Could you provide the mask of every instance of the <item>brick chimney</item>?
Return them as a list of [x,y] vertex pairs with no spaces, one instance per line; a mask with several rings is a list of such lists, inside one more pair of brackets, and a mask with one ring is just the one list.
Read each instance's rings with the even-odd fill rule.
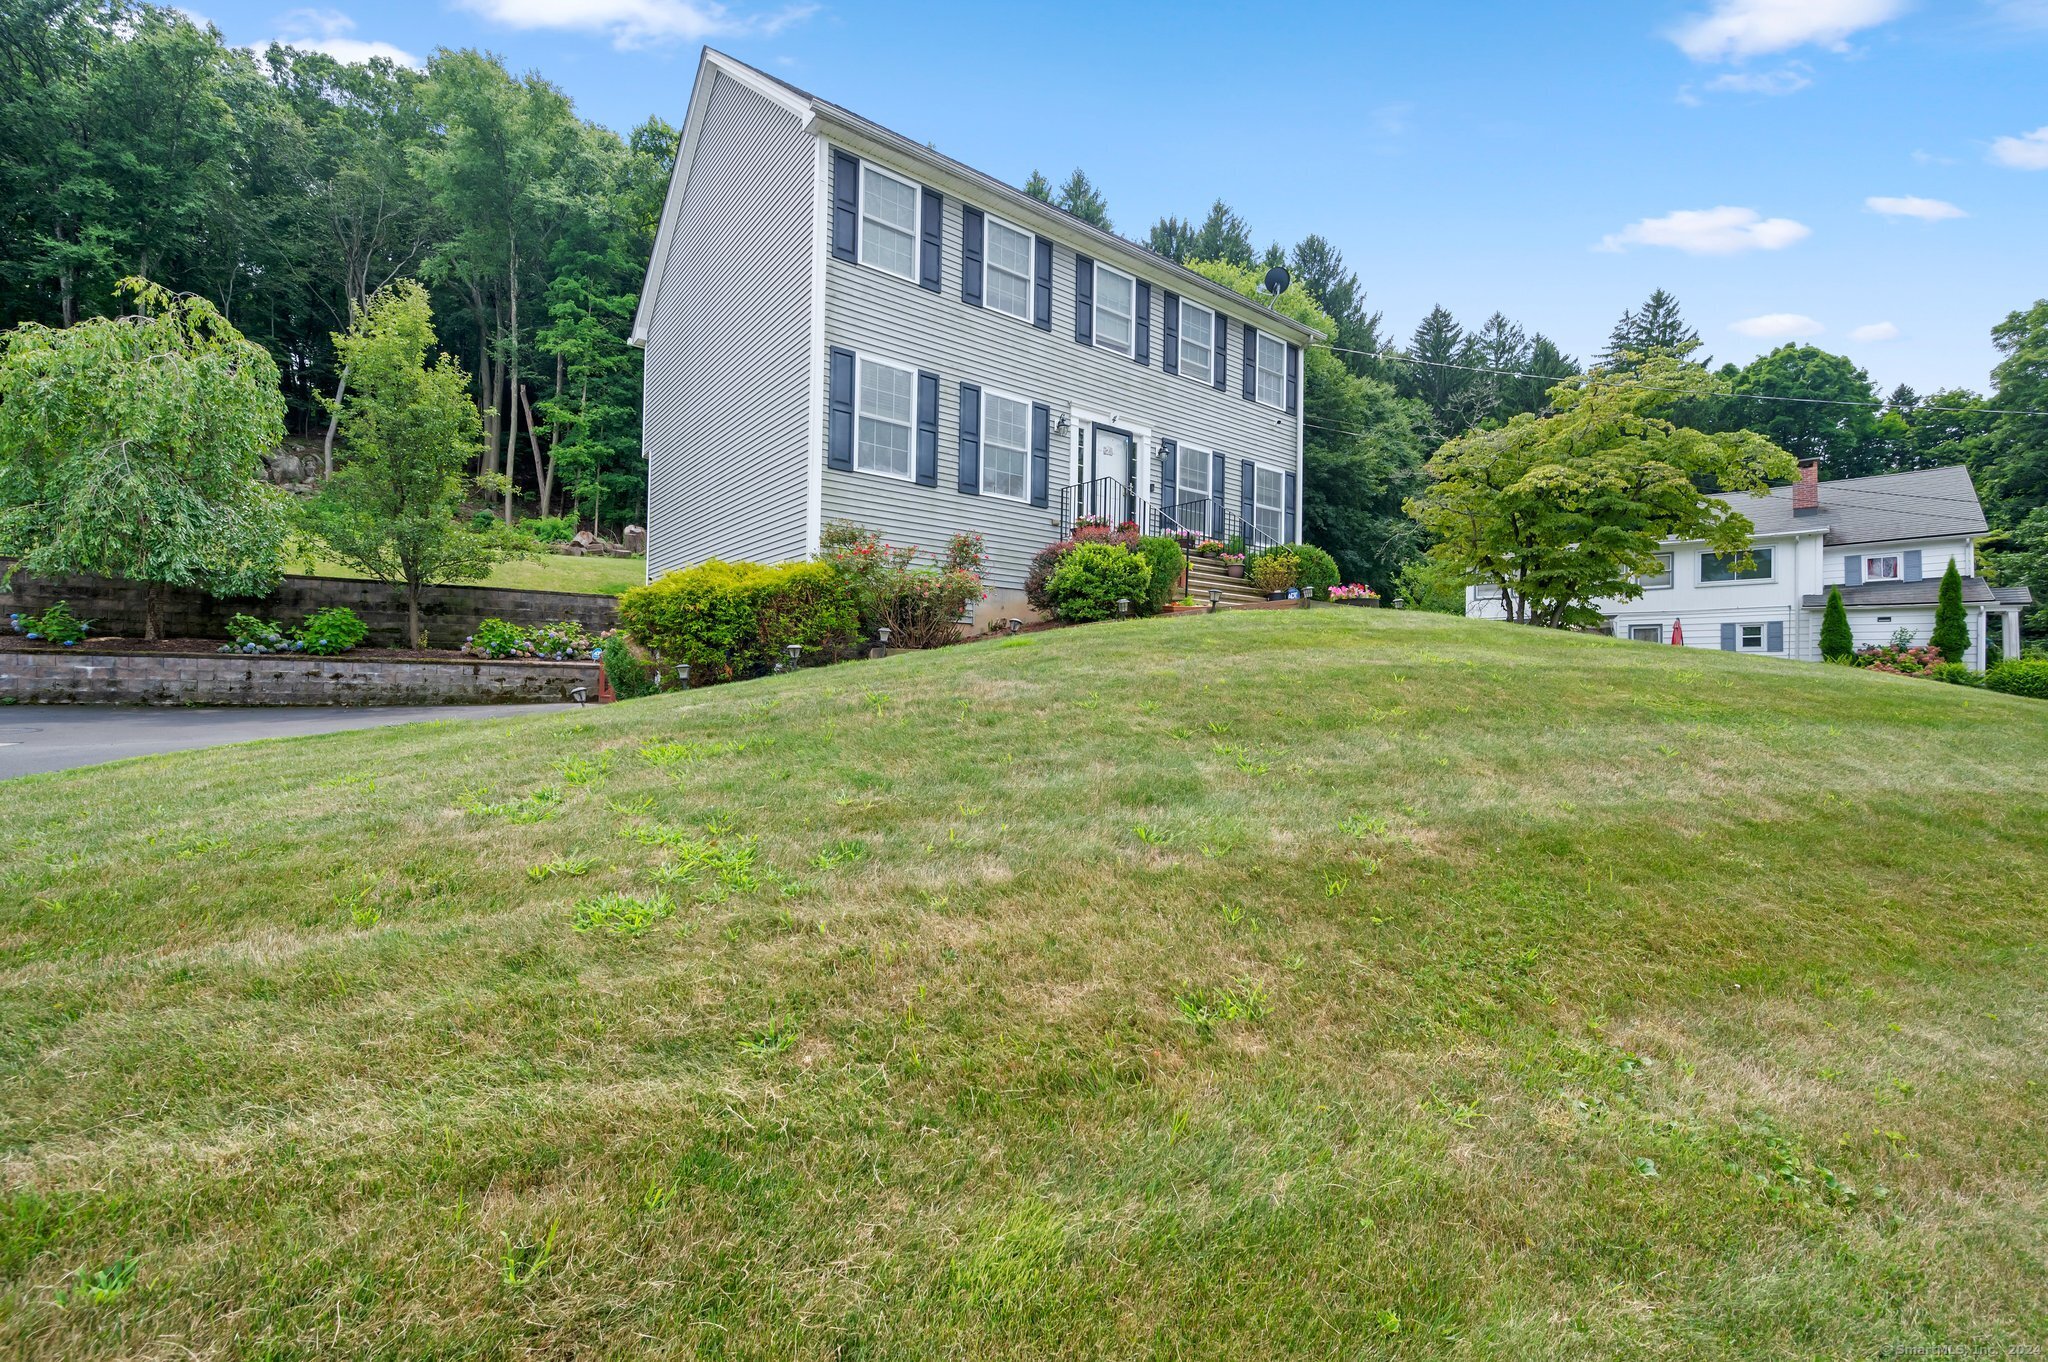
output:
[[1798,479],[1793,485],[1793,513],[1797,518],[1817,514],[1820,508],[1818,488],[1818,473],[1820,461],[1817,457],[1800,460],[1798,467]]

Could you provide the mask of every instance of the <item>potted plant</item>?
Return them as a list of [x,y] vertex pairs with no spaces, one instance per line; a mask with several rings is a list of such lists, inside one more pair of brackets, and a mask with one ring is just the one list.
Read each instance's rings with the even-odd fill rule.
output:
[[1213,560],[1218,558],[1224,553],[1224,546],[1221,541],[1211,538],[1199,540],[1195,547],[1195,553],[1199,556]]
[[1361,584],[1331,586],[1327,592],[1327,597],[1332,603],[1357,606],[1376,607],[1380,605],[1380,599],[1370,586]]
[[1219,555],[1223,564],[1227,575],[1232,578],[1243,578],[1245,574],[1245,555],[1241,553],[1232,553],[1226,552]]
[[1293,556],[1282,553],[1263,553],[1250,566],[1249,573],[1254,587],[1269,600],[1288,600],[1299,585],[1299,568],[1297,560]]

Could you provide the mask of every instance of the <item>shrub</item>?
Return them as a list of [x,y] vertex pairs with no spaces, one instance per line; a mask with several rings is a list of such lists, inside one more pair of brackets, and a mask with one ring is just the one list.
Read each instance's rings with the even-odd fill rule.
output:
[[1290,553],[1267,551],[1248,562],[1246,572],[1256,590],[1266,594],[1286,591],[1299,585],[1300,571],[1299,561]]
[[[1854,665],[1868,669],[1895,674],[1918,676],[1945,662],[1940,650],[1927,646],[1918,648],[1910,646],[1911,630],[1901,629],[1895,635],[1892,644],[1859,649],[1853,656]],[[1901,635],[1907,642],[1900,643]]]
[[306,619],[294,632],[294,640],[304,652],[325,656],[339,654],[359,646],[367,636],[367,627],[350,607],[336,606],[321,610]]
[[1943,683],[1975,687],[1984,685],[1984,676],[1962,663],[1942,662],[1927,668],[1921,675],[1926,679]]
[[14,620],[16,627],[29,638],[70,646],[82,640],[90,631],[90,621],[75,617],[66,601],[58,601],[47,607],[40,615],[17,615]]
[[1287,556],[1294,560],[1296,568],[1295,580],[1289,584],[1325,597],[1328,589],[1343,580],[1333,558],[1324,550],[1308,544],[1274,545],[1248,558],[1248,574],[1259,560],[1271,556]]
[[1128,599],[1136,610],[1148,596],[1152,569],[1147,559],[1120,543],[1086,542],[1074,546],[1062,558],[1046,583],[1046,595],[1058,617],[1075,623],[1115,617],[1117,599]]
[[1046,546],[1035,554],[1027,570],[1024,590],[1027,600],[1036,610],[1051,613],[1055,606],[1048,592],[1049,581],[1062,560],[1077,545],[1075,540],[1062,540]]
[[599,646],[578,623],[562,621],[537,626],[522,626],[497,618],[488,618],[481,622],[465,644],[464,651],[496,659],[525,658],[548,660],[594,659],[600,656]]
[[237,613],[229,620],[228,631],[231,642],[221,647],[218,651],[251,654],[303,651],[303,645],[286,634],[281,625],[244,613]]
[[881,540],[874,532],[843,522],[826,527],[821,540],[822,556],[848,587],[863,633],[873,638],[881,627],[890,628],[892,644],[914,648],[934,647],[957,641],[960,617],[985,594],[981,581],[987,560],[980,535],[955,533],[937,567],[916,566],[916,547],[896,547]]
[[1834,661],[1851,657],[1855,651],[1853,634],[1839,589],[1831,586],[1827,596],[1820,636],[1820,650],[1824,660]]
[[689,664],[693,685],[709,684],[769,669],[789,643],[811,649],[849,649],[859,638],[860,616],[853,589],[832,565],[823,561],[766,566],[754,563],[711,560],[697,567],[675,572],[624,593],[619,599],[619,618],[632,637],[667,663]]
[[616,696],[622,700],[641,698],[661,689],[658,675],[648,661],[639,656],[628,637],[619,630],[603,633],[599,641],[600,658],[605,676]]
[[2002,693],[2048,700],[2048,658],[2026,656],[2002,660],[1985,673],[1983,683],[1985,688]]
[[1211,538],[1206,538],[1199,541],[1196,545],[1194,551],[1199,554],[1206,556],[1219,556],[1224,550],[1224,544],[1219,540]]
[[1180,580],[1186,560],[1181,544],[1172,537],[1148,536],[1137,540],[1136,552],[1145,559],[1150,569],[1150,576],[1143,600],[1134,598],[1133,609],[1144,614],[1156,614],[1171,600]]
[[562,516],[532,518],[523,522],[518,528],[542,543],[567,543],[575,537],[579,526],[574,518]]
[[1955,560],[1951,558],[1941,580],[1934,627],[1930,636],[1930,643],[1948,657],[1959,658],[1967,654],[1970,644],[1963,598],[1962,582]]

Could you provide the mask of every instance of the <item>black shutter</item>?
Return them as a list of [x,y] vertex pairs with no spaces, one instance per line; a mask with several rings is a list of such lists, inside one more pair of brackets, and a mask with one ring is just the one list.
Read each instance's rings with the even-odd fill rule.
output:
[[1289,414],[1296,414],[1298,402],[1300,349],[1290,344],[1287,351],[1286,409]]
[[853,468],[855,359],[853,351],[835,347],[830,350],[828,421],[828,467],[849,471]]
[[1299,542],[1296,531],[1296,474],[1291,471],[1284,474],[1284,508],[1285,542],[1292,543]]
[[1042,508],[1048,505],[1049,469],[1050,409],[1044,404],[1034,404],[1032,408],[1031,442],[1031,505]]
[[1210,536],[1219,540],[1224,539],[1227,467],[1226,455],[1216,451],[1212,456],[1210,491],[1211,515]]
[[1150,359],[1150,315],[1151,293],[1149,283],[1138,281],[1134,285],[1135,331],[1134,360],[1139,366],[1148,366]]
[[1211,331],[1213,348],[1212,359],[1212,384],[1217,391],[1227,391],[1229,320],[1219,311],[1211,311],[1212,322]]
[[860,162],[851,154],[835,149],[833,153],[833,200],[832,255],[839,260],[850,262],[856,260]]
[[1255,465],[1250,459],[1241,460],[1240,517],[1240,531],[1249,543],[1255,527]]
[[1092,259],[1077,254],[1075,269],[1075,323],[1074,336],[1078,344],[1093,345],[1092,304],[1094,272]]
[[1242,395],[1245,400],[1256,400],[1256,378],[1257,330],[1251,323],[1245,323],[1243,335],[1244,354],[1242,364]]
[[1163,294],[1162,323],[1162,362],[1164,373],[1178,374],[1178,345],[1180,301],[1177,295],[1169,291]]
[[1038,329],[1050,331],[1052,324],[1052,268],[1053,246],[1050,240],[1041,236],[1034,238],[1034,324]]
[[981,210],[962,206],[962,256],[961,301],[973,307],[983,307],[985,218]]
[[1161,505],[1170,513],[1178,503],[1177,490],[1177,442],[1164,439],[1161,443],[1162,457],[1162,478]]
[[943,198],[938,192],[925,187],[922,191],[922,240],[919,285],[929,291],[938,292],[941,287],[941,248],[943,225]]
[[936,469],[938,432],[939,376],[928,371],[918,371],[916,465],[915,470],[916,483],[923,486],[935,486],[937,481]]
[[978,495],[979,486],[981,391],[977,385],[962,382],[959,386],[959,434],[958,489],[963,494]]

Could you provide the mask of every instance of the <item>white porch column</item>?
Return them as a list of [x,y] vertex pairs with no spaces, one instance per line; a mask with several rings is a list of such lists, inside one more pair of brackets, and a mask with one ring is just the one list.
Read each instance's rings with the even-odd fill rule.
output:
[[2021,612],[2017,607],[2004,611],[2004,630],[2002,644],[2003,655],[2010,657],[2019,656],[2021,639]]

